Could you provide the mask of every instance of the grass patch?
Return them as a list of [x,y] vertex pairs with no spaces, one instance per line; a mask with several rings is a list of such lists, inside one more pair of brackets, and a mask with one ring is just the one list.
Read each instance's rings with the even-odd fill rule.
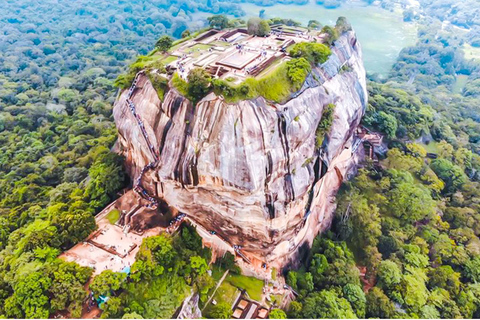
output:
[[286,101],[292,93],[300,89],[311,70],[312,65],[316,65],[325,62],[331,54],[331,50],[326,46],[322,44],[302,42],[294,45],[290,50],[290,54],[295,58],[275,66],[274,68],[268,68],[261,73],[263,75],[256,78],[248,78],[242,83],[234,86],[223,80],[214,79],[213,84],[214,90],[217,95],[223,95],[228,102],[236,102],[240,100],[251,99],[261,96],[268,100],[280,103]]
[[467,83],[468,81],[468,76],[466,75],[458,75],[456,79],[455,83],[453,86],[452,91],[455,93],[461,94],[463,89]]
[[184,80],[176,73],[175,73],[172,78],[172,84],[183,96],[187,97],[188,93],[188,83]]
[[266,76],[275,70],[279,65],[283,63],[283,61],[282,59],[278,59],[276,60],[261,72],[260,73],[257,77],[260,78]]
[[271,306],[275,305],[276,306],[280,306],[282,304],[284,296],[282,295],[278,295],[279,294],[275,295],[270,295],[271,301],[270,303],[267,303]]
[[463,47],[463,50],[465,54],[465,59],[468,60],[472,59],[476,60],[480,60],[480,48],[471,46],[471,45],[465,43]]
[[243,275],[239,275],[229,274],[223,283],[227,282],[236,287],[240,289],[245,289],[251,299],[259,301],[261,300],[262,290],[265,283],[261,280],[257,279],[253,277],[248,277]]
[[110,224],[114,224],[119,220],[120,216],[120,211],[115,209],[109,212],[106,217]]
[[155,69],[164,70],[164,66],[161,60],[162,56],[158,55],[148,55],[146,56],[139,56],[135,63],[131,64],[127,73],[119,75],[115,81],[114,85],[120,88],[124,89],[129,88],[131,84],[137,73],[142,70],[150,71]]
[[194,50],[198,50],[203,51],[207,50],[211,48],[211,45],[204,44],[200,43],[199,43],[187,49]]
[[274,282],[277,278],[277,270],[276,268],[272,268],[271,273],[272,280],[274,280]]
[[225,48],[230,46],[230,43],[222,41],[214,41],[209,43],[212,45],[218,47],[225,47]]
[[213,299],[214,299],[218,302],[226,302],[230,304],[230,305],[233,304],[236,297],[237,288],[228,282],[224,281],[217,290]]
[[171,64],[170,63],[175,61],[178,60],[178,57],[171,55],[170,55],[160,61],[165,65]]
[[211,27],[206,27],[208,28],[204,28],[193,33],[187,37],[179,39],[173,42],[172,47],[170,50],[170,52],[175,50],[180,47],[183,43],[191,39],[193,39],[197,37],[201,34],[211,29]]
[[422,145],[428,153],[433,153],[438,154],[438,143],[436,141],[432,141],[428,143],[430,144],[422,144]]
[[282,63],[275,69],[265,76],[257,79],[252,77],[248,78],[243,82],[237,85],[233,85],[223,80],[217,79],[213,80],[214,92],[218,95],[223,95],[227,102],[233,103],[240,100],[253,99],[262,96],[268,100],[276,102],[282,102],[288,99],[291,94],[299,89],[305,80],[310,70],[310,65],[303,59],[293,59],[285,63]]
[[284,100],[290,96],[291,92],[292,84],[289,80],[287,76],[287,68],[286,64],[281,64],[276,71],[271,73],[266,76],[259,79],[250,78],[245,81],[245,84],[250,88],[250,92],[249,97],[254,98],[260,96],[262,96],[269,100],[280,102]]
[[[220,286],[217,290],[212,300],[213,301],[214,299],[217,303],[221,303],[224,302],[232,306],[238,293],[238,289],[234,286],[225,280]],[[205,308],[203,312],[203,314],[208,318],[214,306],[211,302]]]

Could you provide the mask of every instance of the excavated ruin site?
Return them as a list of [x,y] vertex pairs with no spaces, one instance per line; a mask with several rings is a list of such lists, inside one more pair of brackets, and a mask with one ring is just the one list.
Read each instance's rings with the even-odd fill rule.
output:
[[[184,219],[195,225],[205,244],[213,249],[214,256],[229,251],[236,254],[239,264],[246,273],[268,278],[272,267],[280,269],[298,260],[300,253],[311,244],[316,235],[330,226],[335,205],[335,195],[342,182],[349,177],[364,154],[363,139],[355,134],[367,103],[366,81],[360,46],[353,31],[345,32],[331,47],[332,53],[326,62],[313,68],[301,89],[283,103],[273,103],[262,97],[231,103],[212,92],[195,105],[172,86],[171,79],[174,73],[185,79],[192,67],[203,67],[214,78],[228,79],[234,83],[240,83],[248,77],[261,77],[289,59],[287,47],[299,42],[322,42],[322,35],[316,35],[303,28],[274,26],[269,36],[255,37],[240,29],[221,31],[211,30],[175,46],[167,57],[162,57],[166,67],[166,75],[170,81],[161,101],[145,70],[138,73],[130,88],[121,92],[114,106],[114,116],[119,135],[115,150],[125,157],[125,164],[132,181],[132,189],[115,202],[114,207],[122,212],[116,226],[121,232],[143,234],[154,226],[168,233]],[[316,148],[315,133],[327,104],[335,105],[332,125],[320,148]]]

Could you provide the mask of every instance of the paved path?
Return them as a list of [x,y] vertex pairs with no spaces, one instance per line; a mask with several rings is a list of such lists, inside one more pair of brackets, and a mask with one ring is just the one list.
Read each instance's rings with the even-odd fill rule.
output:
[[226,270],[222,277],[219,281],[214,291],[204,306],[201,311],[203,312],[203,311],[210,302],[211,300],[214,296],[216,292],[220,285],[221,285],[228,274],[229,272],[229,270]]

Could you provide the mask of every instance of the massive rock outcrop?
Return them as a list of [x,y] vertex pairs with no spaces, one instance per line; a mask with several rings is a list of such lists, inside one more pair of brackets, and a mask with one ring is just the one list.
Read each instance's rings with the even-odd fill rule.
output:
[[[137,118],[133,115],[127,103],[128,91],[122,92],[114,106],[114,116],[119,134],[117,150],[125,156],[129,173],[134,181],[142,175],[141,184],[148,194],[165,201],[170,205],[233,246],[240,245],[244,253],[255,263],[266,263],[270,266],[281,267],[293,258],[303,244],[310,244],[314,237],[330,225],[335,194],[345,176],[357,159],[354,132],[360,121],[367,103],[366,83],[361,50],[353,31],[342,35],[332,48],[332,54],[326,63],[313,69],[302,89],[284,104],[271,103],[262,98],[230,104],[211,92],[195,106],[172,87],[168,90],[162,102],[147,77],[140,75],[131,99],[135,105]],[[334,121],[321,149],[315,149],[315,133],[325,106],[330,103],[335,104]],[[138,118],[142,121],[144,129],[138,124]],[[142,170],[150,163],[152,169]]]

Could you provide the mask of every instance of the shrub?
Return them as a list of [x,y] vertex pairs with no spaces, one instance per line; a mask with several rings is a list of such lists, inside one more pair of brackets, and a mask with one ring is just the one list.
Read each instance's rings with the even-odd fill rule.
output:
[[192,101],[197,102],[202,98],[208,93],[211,80],[210,74],[202,68],[193,68],[190,72],[187,78],[188,80],[188,94]]
[[322,117],[320,121],[316,130],[316,148],[320,148],[323,143],[324,138],[325,134],[327,134],[333,122],[333,117],[335,106],[334,104],[329,104],[324,107],[324,108],[322,112]]
[[302,57],[303,58],[293,59],[287,62],[287,75],[293,86],[293,89],[296,90],[300,89],[301,86],[305,80],[308,74],[311,70],[311,67],[309,63],[306,59]]
[[287,319],[287,316],[283,310],[279,309],[272,309],[272,310],[269,315],[269,319]]
[[181,94],[186,97],[188,96],[188,83],[181,78],[177,73],[175,73],[172,78],[172,84],[180,93]]
[[152,84],[155,89],[160,100],[164,101],[163,100],[165,93],[166,88],[167,90],[168,84],[168,79],[157,74],[151,73],[149,73],[148,76]]
[[301,42],[303,43],[298,43],[294,45],[290,50],[290,56],[298,58],[302,57],[309,61],[312,64],[319,64],[323,63],[327,60],[331,53],[330,49],[323,44],[317,43]]
[[209,316],[212,318],[221,319],[230,319],[233,313],[231,308],[229,304],[225,302],[220,302],[212,308],[212,311],[211,311]]

